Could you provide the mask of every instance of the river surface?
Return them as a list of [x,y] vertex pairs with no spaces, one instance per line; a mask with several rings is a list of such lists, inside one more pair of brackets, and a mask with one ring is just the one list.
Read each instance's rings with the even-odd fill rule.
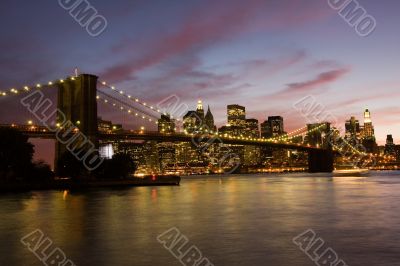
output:
[[364,177],[334,177],[327,175],[293,174],[283,175],[246,175],[223,177],[196,177],[184,178],[180,187],[143,187],[120,190],[100,190],[74,193],[60,191],[36,192],[21,194],[0,195],[0,265],[15,266],[44,265],[20,240],[26,235],[38,229],[53,242],[49,250],[59,247],[75,265],[161,265],[183,265],[156,238],[170,228],[175,228],[189,240],[185,247],[195,246],[201,251],[203,256],[215,265],[238,265],[249,266],[256,265],[299,266],[316,264],[292,242],[293,238],[311,228],[325,243],[322,250],[330,246],[348,266],[364,265],[400,265],[400,172],[374,172]]

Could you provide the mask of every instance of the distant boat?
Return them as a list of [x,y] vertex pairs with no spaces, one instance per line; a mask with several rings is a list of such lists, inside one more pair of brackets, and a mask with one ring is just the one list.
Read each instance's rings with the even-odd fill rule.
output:
[[369,170],[369,169],[354,168],[352,169],[344,169],[334,170],[333,172],[334,176],[362,176],[368,174]]

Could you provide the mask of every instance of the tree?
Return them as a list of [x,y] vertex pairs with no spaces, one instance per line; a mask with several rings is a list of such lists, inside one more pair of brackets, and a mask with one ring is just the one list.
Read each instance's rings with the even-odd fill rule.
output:
[[17,178],[22,178],[28,175],[32,165],[32,160],[34,152],[34,145],[28,142],[28,137],[24,136],[18,131],[14,129],[4,128],[0,128],[0,179],[9,179],[14,180]]
[[71,152],[67,151],[61,155],[57,162],[57,175],[61,177],[66,177],[77,178],[84,174],[85,170],[83,163],[74,156]]
[[113,159],[105,160],[98,170],[97,168],[95,175],[100,178],[111,179],[122,179],[127,178],[135,172],[136,166],[131,156],[125,153],[117,153],[111,158]]
[[28,181],[36,183],[40,182],[49,181],[53,180],[55,176],[53,171],[51,170],[50,166],[43,161],[37,161],[39,162],[34,162],[32,165],[32,169],[31,173],[28,177]]

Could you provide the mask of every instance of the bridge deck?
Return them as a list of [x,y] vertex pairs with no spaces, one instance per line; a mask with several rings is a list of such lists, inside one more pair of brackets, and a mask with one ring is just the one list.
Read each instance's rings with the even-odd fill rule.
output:
[[[98,133],[99,140],[108,141],[135,140],[146,140],[164,142],[183,142],[206,143],[204,142],[212,143],[216,143],[236,145],[247,145],[269,147],[298,150],[302,151],[319,150],[324,150],[323,148],[293,143],[274,141],[268,141],[264,139],[248,139],[210,135],[198,134],[200,135],[192,135],[180,133],[171,134],[167,134],[156,132],[144,131],[146,132],[136,131],[130,131],[126,130],[124,131],[120,131],[113,133]],[[56,139],[56,134],[54,130],[50,130],[45,127],[18,125],[0,125],[2,127],[15,128],[30,138]]]

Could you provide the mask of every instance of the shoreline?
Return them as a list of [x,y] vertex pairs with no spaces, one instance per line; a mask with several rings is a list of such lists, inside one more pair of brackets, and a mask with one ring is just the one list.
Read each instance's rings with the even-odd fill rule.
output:
[[81,190],[99,188],[128,188],[132,187],[155,186],[180,186],[181,176],[147,176],[143,178],[136,178],[120,180],[109,180],[105,179],[99,180],[80,180],[60,179],[49,182],[39,183],[28,183],[22,182],[0,183],[0,193],[28,192],[33,191],[60,190]]

